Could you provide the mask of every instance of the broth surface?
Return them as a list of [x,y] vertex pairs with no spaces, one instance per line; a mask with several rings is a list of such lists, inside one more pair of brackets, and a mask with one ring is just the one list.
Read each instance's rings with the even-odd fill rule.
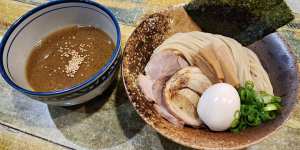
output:
[[104,66],[110,58],[115,45],[111,38],[103,31],[94,27],[88,26],[70,26],[58,30],[50,34],[36,44],[27,62],[26,71],[27,80],[34,91],[43,92],[65,89],[83,82],[98,72],[100,68]]

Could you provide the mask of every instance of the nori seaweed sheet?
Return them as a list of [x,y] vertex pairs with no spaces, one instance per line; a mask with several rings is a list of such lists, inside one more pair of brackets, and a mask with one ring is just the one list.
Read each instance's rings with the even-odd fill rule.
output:
[[223,35],[234,38],[240,42],[244,45],[248,45],[253,43],[256,41],[261,39],[265,36],[276,31],[276,29],[286,24],[291,21],[294,17],[291,12],[291,11],[283,0],[193,0],[188,4],[183,7],[191,17],[200,27],[203,31]]

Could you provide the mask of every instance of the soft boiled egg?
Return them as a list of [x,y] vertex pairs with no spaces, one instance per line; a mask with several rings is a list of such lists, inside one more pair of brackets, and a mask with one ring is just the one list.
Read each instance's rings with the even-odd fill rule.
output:
[[199,103],[198,101],[197,111],[200,118],[211,130],[216,131],[223,131],[228,129],[235,118],[235,113],[239,112],[240,108],[240,99],[239,95],[237,91],[232,85],[225,83],[218,83],[211,86],[207,89],[204,92],[200,98]]

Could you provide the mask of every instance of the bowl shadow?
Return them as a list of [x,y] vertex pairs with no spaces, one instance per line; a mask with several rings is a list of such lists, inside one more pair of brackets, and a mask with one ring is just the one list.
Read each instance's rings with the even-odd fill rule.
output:
[[116,96],[115,106],[116,110],[116,114],[119,121],[118,121],[120,125],[125,136],[129,139],[130,139],[136,135],[145,125],[145,123],[142,119],[138,114],[131,103],[130,102],[126,93],[125,88],[123,84],[123,80],[121,78],[117,87]]
[[[102,95],[96,97],[82,104],[71,106],[64,106],[64,107],[48,105],[49,112],[51,116],[54,120],[62,116],[66,116],[71,113],[76,112],[80,113],[85,114],[86,117],[88,117],[102,108],[104,104],[108,101],[113,91],[116,86],[116,84],[111,84],[108,89],[104,91]],[[82,120],[76,120],[76,116],[74,119],[75,120],[70,120],[68,121],[72,124],[74,123],[78,123]]]
[[192,148],[186,147],[184,146],[176,143],[170,140],[159,134],[158,135],[158,136],[160,140],[162,147],[166,150],[176,150],[174,149],[179,150],[197,150]]
[[112,85],[101,95],[91,100],[86,103],[78,105],[66,107],[48,106],[49,113],[58,130],[62,133],[67,140],[72,143],[89,149],[96,149],[111,148],[126,142],[137,134],[142,130],[145,125],[143,121],[138,115],[131,104],[129,102],[121,80],[118,78],[112,82]]
[[105,90],[103,94],[85,103],[73,106],[64,107],[54,106],[48,105],[49,113],[56,127],[63,135],[67,140],[74,144],[87,148],[96,149],[109,147],[114,145],[110,143],[102,146],[95,144],[97,138],[101,138],[101,133],[96,131],[99,125],[104,125],[97,123],[101,120],[95,120],[95,115],[99,114],[103,108],[108,102],[116,86],[115,81],[107,90]]

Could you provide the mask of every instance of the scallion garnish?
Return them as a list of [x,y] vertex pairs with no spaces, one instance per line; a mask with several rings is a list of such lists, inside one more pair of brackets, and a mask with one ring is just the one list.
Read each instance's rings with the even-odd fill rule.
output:
[[241,106],[240,111],[235,114],[235,118],[232,123],[230,130],[233,132],[239,132],[249,127],[257,126],[264,122],[274,119],[279,112],[280,108],[282,107],[281,102],[281,98],[276,96],[273,96],[263,91],[259,92],[255,91],[253,82],[251,81],[247,81],[243,87],[242,87],[238,90],[241,102]]

